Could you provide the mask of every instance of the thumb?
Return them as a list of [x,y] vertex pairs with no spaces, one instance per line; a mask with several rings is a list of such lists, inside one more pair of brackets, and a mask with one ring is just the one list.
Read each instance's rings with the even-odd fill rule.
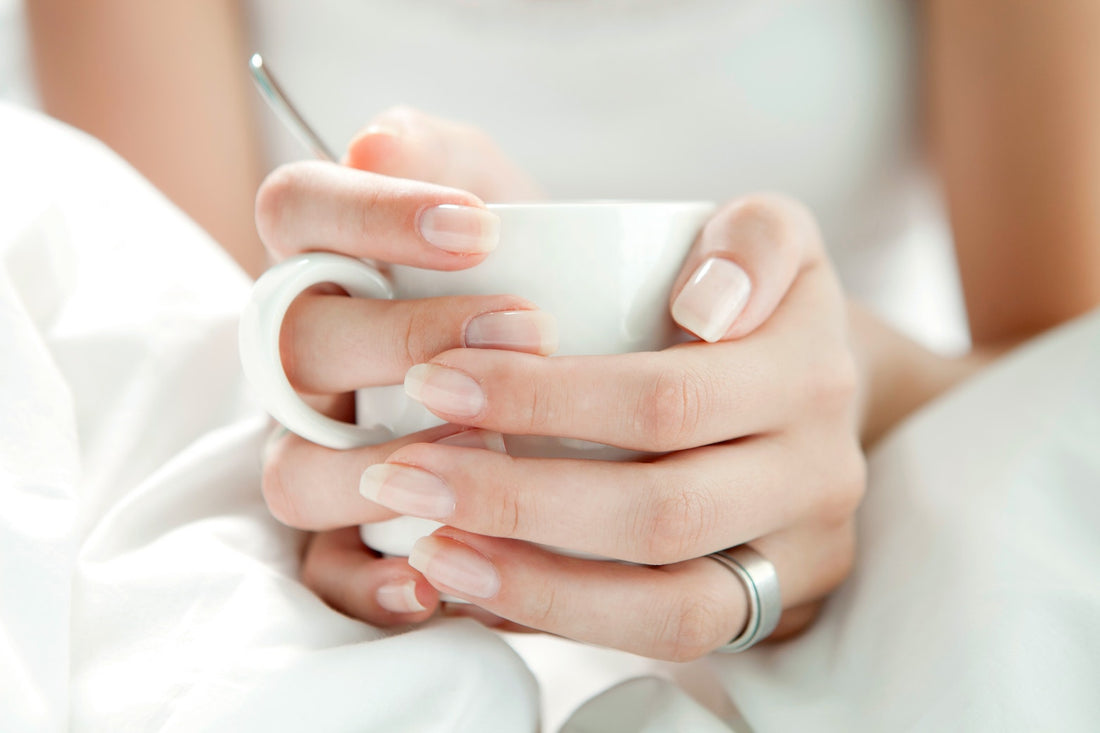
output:
[[824,255],[820,235],[811,213],[804,205],[788,197],[772,194],[760,194],[734,200],[717,211],[704,227],[690,253],[674,286],[671,298],[671,316],[681,327],[708,342],[740,338],[752,332],[769,318],[804,268],[821,261]]
[[358,133],[349,145],[344,162],[351,167],[394,177],[425,181],[468,191],[487,201],[500,201],[541,198],[541,194],[532,179],[509,159],[484,132],[470,125],[437,118],[408,107],[395,107],[382,112],[368,126]]

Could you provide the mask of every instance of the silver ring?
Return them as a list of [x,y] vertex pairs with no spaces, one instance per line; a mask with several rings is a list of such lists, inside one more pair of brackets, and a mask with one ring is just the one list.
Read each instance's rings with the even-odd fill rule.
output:
[[747,591],[749,610],[748,620],[743,631],[716,651],[730,653],[743,651],[768,637],[777,627],[782,611],[780,588],[775,566],[762,555],[745,544],[725,551],[717,552],[707,556],[733,572],[741,581]]

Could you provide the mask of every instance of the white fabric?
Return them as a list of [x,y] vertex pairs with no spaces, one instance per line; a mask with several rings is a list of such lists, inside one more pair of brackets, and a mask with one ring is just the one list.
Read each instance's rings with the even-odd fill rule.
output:
[[389,636],[329,610],[297,581],[298,536],[270,519],[259,493],[259,453],[268,422],[246,395],[236,352],[236,319],[249,283],[215,244],[106,149],[58,125],[0,105],[0,456],[0,731],[397,730],[531,731],[537,719],[533,678],[499,638],[471,622],[445,622],[414,634]]
[[[471,622],[450,621],[391,636],[329,610],[295,580],[300,537],[269,519],[260,499],[258,458],[266,421],[245,395],[234,348],[235,317],[248,287],[243,277],[205,236],[102,147],[58,125],[0,106],[0,414],[0,731],[263,730],[524,731],[538,726],[540,695],[530,670],[497,636]],[[556,731],[582,697],[636,673],[661,676],[619,685],[581,708],[562,729],[567,732],[687,730],[1091,730],[1100,718],[1100,532],[1100,312],[1040,340],[922,412],[893,435],[873,458],[870,494],[862,511],[859,567],[809,635],[787,645],[682,665],[657,665],[608,650],[590,650],[591,667],[554,668],[556,640],[535,636],[518,643],[556,708],[541,711],[546,731]]]
[[23,3],[19,0],[0,0],[0,99],[28,106],[35,106],[37,102],[37,94],[33,82]]
[[722,677],[745,716],[755,722],[761,714],[773,730],[1095,730],[1100,720],[1100,505],[1100,314],[1099,310],[1032,343],[919,413],[877,448],[870,465],[868,497],[860,512],[859,557],[854,575],[830,603],[818,626],[796,643],[718,661]]
[[[937,348],[958,349],[967,339],[949,238],[918,169],[917,44],[913,3],[875,0],[755,0],[316,0],[259,0],[250,3],[255,44],[304,114],[335,150],[341,150],[354,133],[385,108],[401,103],[482,127],[556,198],[728,199],[751,191],[780,190],[800,198],[814,210],[846,287],[894,323]],[[260,110],[280,158],[301,158],[302,149],[267,110]]]

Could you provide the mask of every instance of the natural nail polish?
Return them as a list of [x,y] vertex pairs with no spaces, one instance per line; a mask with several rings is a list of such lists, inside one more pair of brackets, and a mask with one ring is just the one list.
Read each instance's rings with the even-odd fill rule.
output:
[[388,611],[401,614],[414,613],[426,610],[425,606],[420,603],[415,594],[415,581],[410,579],[404,582],[387,584],[378,588],[375,595],[378,605]]
[[486,400],[480,385],[472,378],[456,370],[432,364],[418,364],[409,369],[404,380],[404,387],[407,394],[435,412],[462,417],[476,417],[484,408]]
[[558,344],[558,333],[555,319],[551,314],[536,310],[487,312],[474,318],[467,324],[465,335],[465,346],[476,348],[505,349],[547,355],[556,351]]
[[361,495],[365,498],[401,514],[430,519],[441,519],[452,515],[455,505],[455,498],[447,484],[430,472],[409,466],[397,464],[376,464],[367,468],[361,476],[359,488]]
[[493,213],[485,209],[470,206],[440,205],[425,210],[420,214],[418,224],[420,233],[424,240],[438,248],[449,252],[461,254],[478,254],[492,251],[497,245],[499,238],[499,218]]
[[422,538],[415,543],[408,559],[409,565],[419,571],[434,584],[442,585],[463,595],[481,598],[492,598],[500,589],[500,577],[490,560],[469,546],[451,540],[430,536]]
[[673,318],[682,326],[707,342],[719,341],[743,310],[748,301],[751,291],[751,281],[743,269],[735,263],[725,258],[712,257],[701,264],[672,304],[671,311]]

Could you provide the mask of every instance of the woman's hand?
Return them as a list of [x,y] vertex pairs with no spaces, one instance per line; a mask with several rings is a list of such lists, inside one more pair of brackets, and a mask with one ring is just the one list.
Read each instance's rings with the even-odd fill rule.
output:
[[[451,526],[419,544],[411,561],[437,586],[520,624],[660,657],[688,658],[723,644],[743,626],[747,599],[738,580],[702,555],[749,541],[777,566],[788,609],[783,631],[805,624],[818,600],[844,577],[852,557],[851,515],[862,493],[864,471],[855,428],[855,375],[846,340],[844,304],[810,215],[788,199],[760,196],[725,207],[706,228],[681,279],[671,308],[683,324],[720,344],[688,344],[656,354],[543,359],[537,346],[526,355],[470,348],[463,331],[471,316],[458,302],[420,301],[421,318],[406,304],[330,300],[346,312],[311,325],[307,318],[290,320],[287,366],[293,380],[316,391],[334,391],[393,381],[397,372],[421,361],[405,380],[413,393],[428,397],[449,373],[485,398],[477,414],[454,414],[436,402],[436,412],[452,422],[489,430],[460,438],[491,444],[497,432],[565,435],[667,454],[639,464],[514,458],[492,451],[428,442],[444,435],[415,435],[389,445],[336,454],[289,436],[265,483],[273,512],[296,525],[319,529],[387,518],[390,511],[442,519]],[[403,622],[378,604],[432,607],[439,597],[401,561],[370,561],[351,531],[316,540],[305,562],[306,579],[336,606],[376,623]],[[549,553],[523,539],[660,567],[575,559]],[[386,368],[347,352],[355,341],[402,357]],[[389,309],[390,328],[377,331],[378,318],[356,317],[356,308]],[[310,211],[321,206],[316,187],[294,185]],[[330,236],[324,246],[367,256],[364,252]],[[315,379],[295,368],[300,361],[317,364]],[[360,476],[366,502],[349,490]],[[333,327],[360,337],[331,338]],[[496,308],[523,309],[523,303],[499,303]]]
[[[730,340],[709,344],[693,342],[655,353],[556,358],[463,348],[443,352],[409,371],[405,388],[435,413],[450,422],[501,433],[566,436],[663,454],[641,462],[517,458],[496,452],[420,442],[405,445],[362,474],[363,513],[378,506],[448,524],[416,545],[409,561],[438,589],[465,598],[494,614],[529,627],[658,658],[691,659],[723,645],[740,632],[747,618],[747,593],[735,575],[705,555],[748,542],[776,566],[786,611],[778,633],[791,633],[809,622],[822,598],[846,576],[853,558],[853,515],[864,489],[864,464],[857,432],[857,370],[847,341],[845,303],[810,214],[800,205],[780,197],[755,197],[728,204],[706,227],[684,272],[697,272],[673,298],[673,312],[689,312],[693,327]],[[625,564],[556,555],[533,542],[635,563]],[[728,290],[744,290],[742,270],[754,285],[744,309]]]
[[[404,108],[385,112],[350,145],[345,167],[311,161],[282,167],[266,179],[256,199],[256,224],[263,240],[275,260],[317,248],[380,261],[444,270],[462,269],[480,263],[496,242],[496,221],[473,192],[497,200],[539,197],[534,185],[479,132],[465,126],[433,119]],[[313,406],[333,418],[354,422],[354,390],[365,386],[400,383],[410,367],[450,348],[478,345],[545,353],[554,342],[553,325],[524,300],[507,296],[441,298],[421,301],[371,301],[318,291],[298,298],[288,311],[280,338],[284,367],[291,382]],[[501,449],[500,437],[446,425],[389,444],[335,452],[279,430],[266,451],[263,484],[264,497],[274,515],[290,526],[319,532],[310,537],[301,568],[304,581],[334,608],[377,625],[407,624],[428,618],[438,606],[438,593],[402,558],[382,559],[361,544],[355,525],[392,518],[395,513],[364,501],[355,490],[360,472],[409,442],[440,440]]]
[[[477,414],[455,414],[436,401],[435,410],[452,424],[385,445],[337,453],[287,435],[275,445],[265,472],[265,495],[274,514],[295,527],[332,531],[316,535],[305,556],[303,577],[330,605],[376,624],[409,623],[431,615],[441,588],[516,623],[649,655],[683,660],[707,652],[735,636],[746,619],[746,592],[734,575],[703,555],[749,541],[778,567],[786,612],[779,634],[807,624],[819,600],[845,576],[853,556],[851,517],[863,491],[863,463],[856,435],[855,374],[846,339],[844,303],[811,218],[801,206],[780,197],[754,197],[726,206],[705,229],[676,288],[671,309],[682,325],[717,344],[691,343],[658,353],[543,359],[552,336],[529,304],[514,298],[449,298],[404,302],[377,302],[327,296],[303,297],[290,309],[283,334],[284,363],[293,383],[305,392],[344,395],[324,400],[328,414],[351,420],[351,389],[401,380],[425,400],[449,373],[485,398]],[[302,164],[269,178],[258,200],[258,221],[266,242],[281,255],[314,248],[443,269],[471,266],[485,256],[483,246],[463,255],[434,251],[417,228],[426,209],[441,203],[479,207],[481,202],[461,192],[316,164]],[[426,168],[449,157],[422,153],[464,147],[439,123],[413,117],[441,140],[372,130],[353,145],[350,162],[434,178]],[[513,458],[498,452],[500,432],[563,435],[665,454],[647,461],[631,463]],[[412,560],[432,584],[400,559],[376,560],[347,525],[387,519],[396,512],[442,519],[450,526],[418,544]],[[522,314],[512,332],[478,342],[475,322],[502,312]],[[640,563],[629,565],[553,555],[528,540]],[[461,183],[463,166],[444,164]]]

